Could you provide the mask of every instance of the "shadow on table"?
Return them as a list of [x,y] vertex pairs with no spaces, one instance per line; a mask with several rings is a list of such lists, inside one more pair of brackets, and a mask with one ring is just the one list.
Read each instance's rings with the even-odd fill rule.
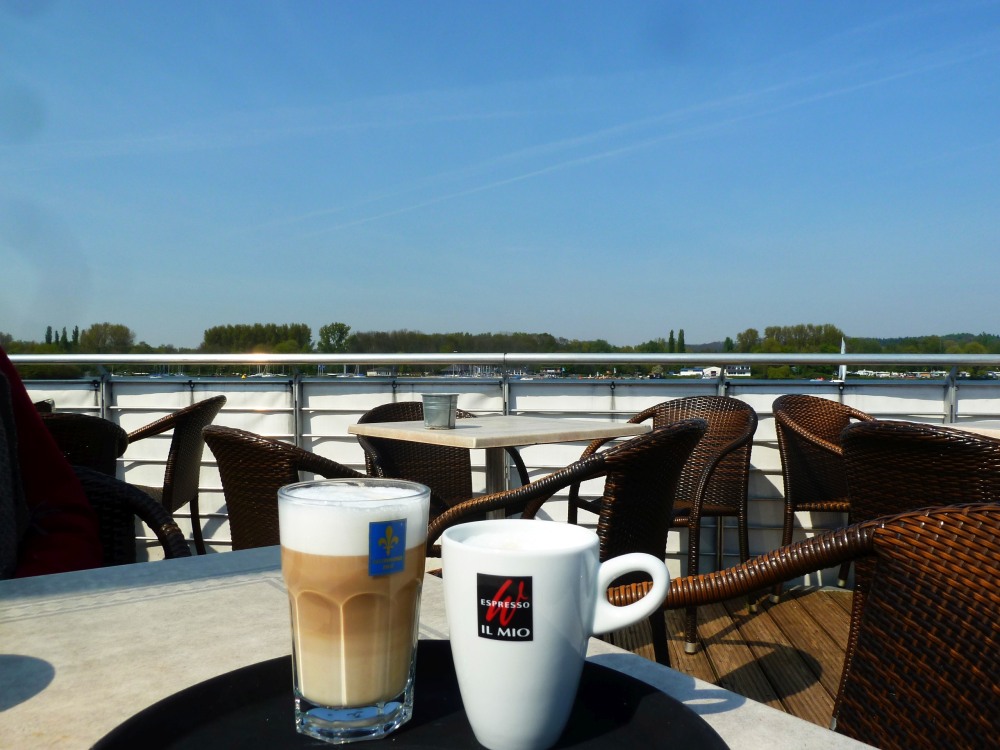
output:
[[635,661],[642,658],[631,654],[600,654],[588,658],[594,663],[628,672],[634,677],[657,687],[684,704],[698,715],[721,713],[735,709],[747,702],[746,698],[719,687],[705,683],[699,686],[694,678],[677,670],[669,669],[648,660]]
[[0,654],[0,712],[5,711],[31,698],[45,689],[54,678],[55,672],[53,665],[44,660],[29,656],[14,654]]

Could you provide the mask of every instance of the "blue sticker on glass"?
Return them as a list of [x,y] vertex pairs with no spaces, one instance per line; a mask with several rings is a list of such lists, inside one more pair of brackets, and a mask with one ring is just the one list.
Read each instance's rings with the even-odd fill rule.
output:
[[372,522],[369,526],[369,576],[379,576],[403,571],[405,564],[406,536],[406,519]]

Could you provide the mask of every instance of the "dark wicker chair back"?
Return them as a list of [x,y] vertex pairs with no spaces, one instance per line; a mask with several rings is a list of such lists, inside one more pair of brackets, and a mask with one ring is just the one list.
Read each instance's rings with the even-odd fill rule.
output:
[[71,465],[88,467],[113,477],[117,475],[117,460],[125,451],[129,442],[127,433],[118,425],[108,420],[91,415],[65,412],[42,412],[40,416],[62,452]]
[[849,506],[847,487],[840,437],[843,430],[854,421],[873,421],[875,417],[831,400],[802,394],[789,394],[777,398],[772,404],[785,485],[786,517],[784,544],[791,542],[791,527],[787,520],[788,514],[803,510],[847,512]]
[[[515,489],[471,499],[455,505],[430,522],[428,533],[428,555],[440,555],[436,542],[445,529],[456,524],[481,518],[488,512],[502,510],[508,514],[521,513],[523,518],[532,519],[546,500],[558,491],[595,478],[605,477],[597,530],[602,561],[631,552],[645,552],[663,560],[672,514],[672,500],[683,466],[708,426],[703,419],[687,419],[589,455],[565,468]],[[608,635],[609,639],[621,647],[636,651],[665,664],[669,663],[663,613],[657,613],[645,623]]]
[[[737,520],[740,560],[745,561],[749,555],[748,530],[748,487],[752,439],[758,423],[757,414],[751,406],[735,398],[719,396],[693,396],[662,402],[631,417],[629,423],[640,423],[651,420],[654,428],[660,428],[685,419],[698,418],[707,421],[707,430],[683,466],[673,500],[672,526],[688,528],[688,575],[699,572],[701,518],[707,516],[718,517],[718,567],[722,567],[722,516],[734,516]],[[693,607],[686,615],[685,649],[691,654],[697,649],[697,610]],[[571,522],[577,522],[577,506],[596,512],[597,504],[579,498],[577,487],[570,495],[569,518]],[[590,444],[583,455],[591,454],[607,441],[599,440]]]
[[36,410],[40,413],[52,413],[54,410],[55,404],[53,399],[46,399],[34,403]]
[[217,462],[228,513],[233,549],[237,550],[279,544],[277,504],[277,491],[281,486],[300,481],[300,472],[307,472],[327,478],[353,478],[365,476],[338,463],[292,445],[241,430],[213,425],[203,428],[204,439]]
[[[431,516],[435,517],[450,507],[471,497],[473,492],[470,453],[467,449],[364,436],[356,436],[365,453],[366,469],[370,476],[404,479],[421,483],[431,488],[432,494]],[[370,410],[359,418],[358,423],[423,421],[423,404],[418,401],[386,403]],[[516,466],[522,486],[530,480],[523,462],[516,448],[508,448],[507,452]],[[469,411],[457,410],[456,417],[460,419],[475,418]]]
[[165,468],[163,485],[159,487],[140,487],[143,491],[160,501],[166,510],[172,514],[187,504],[190,510],[192,533],[198,554],[206,554],[198,500],[199,483],[204,445],[203,428],[212,423],[227,401],[226,397],[221,395],[203,400],[175,412],[129,433],[129,443],[133,444],[143,439],[173,430]]
[[[1000,650],[994,646],[1000,641],[1000,506],[996,503],[932,508],[850,525],[773,551],[725,571],[674,580],[664,606],[667,610],[719,602],[846,561],[874,556],[874,575],[862,616],[852,621],[844,672],[830,725],[838,732],[878,747],[912,749],[994,747],[1000,732]],[[646,583],[612,588],[608,597],[617,604],[627,604],[645,594]]]
[[1000,440],[945,426],[886,420],[849,425],[843,432],[841,439],[850,497],[849,521],[855,523],[928,506],[980,502],[1000,502]]
[[[782,545],[788,545],[792,540],[795,512],[800,511],[833,512],[848,512],[850,507],[840,436],[845,427],[856,421],[868,422],[876,420],[871,415],[831,400],[803,394],[789,394],[778,397],[773,403],[773,411],[784,484],[784,512]],[[849,564],[845,564],[840,574],[840,585],[846,585]],[[771,595],[776,602],[780,594],[780,585]]]

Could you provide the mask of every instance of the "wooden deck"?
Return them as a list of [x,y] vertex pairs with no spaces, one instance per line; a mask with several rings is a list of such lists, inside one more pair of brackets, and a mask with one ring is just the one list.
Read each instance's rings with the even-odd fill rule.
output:
[[688,655],[683,652],[684,612],[676,610],[668,613],[671,667],[824,727],[829,726],[842,668],[848,634],[852,596],[849,590],[808,588],[788,590],[777,605],[764,597],[756,614],[751,614],[745,600],[699,608],[699,636],[703,644],[696,654]]

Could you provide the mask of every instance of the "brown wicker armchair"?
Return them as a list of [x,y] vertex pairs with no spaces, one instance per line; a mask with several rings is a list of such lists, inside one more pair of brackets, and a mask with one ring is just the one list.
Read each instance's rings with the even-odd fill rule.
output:
[[204,444],[202,429],[213,421],[226,402],[226,397],[221,395],[200,401],[133,431],[128,436],[130,445],[149,437],[173,431],[166,464],[162,487],[140,486],[140,489],[156,499],[172,514],[185,505],[189,506],[193,538],[198,554],[206,554],[198,502],[199,481]]
[[347,467],[295,446],[238,429],[212,425],[203,428],[203,436],[217,462],[228,513],[233,550],[280,544],[276,493],[281,486],[300,481],[300,471],[319,475],[325,478],[351,478],[365,476]]
[[[1000,640],[1000,504],[932,508],[850,525],[773,551],[727,570],[672,581],[664,608],[676,609],[724,601],[810,572],[872,556],[874,575],[862,613],[851,621],[851,635],[831,725],[838,732],[881,748],[933,749],[994,747],[1000,732],[1000,649],[995,647]],[[612,602],[626,605],[645,594],[646,583],[614,587],[608,593]]]
[[[948,427],[904,421],[880,420],[849,425],[842,433],[841,439],[850,498],[849,523],[858,523],[933,505],[943,506],[970,503],[1000,503],[1000,440]],[[858,618],[865,605],[873,575],[873,560],[857,560],[855,564],[853,617]]]
[[[784,482],[784,515],[782,541],[783,547],[791,543],[794,524],[794,514],[798,511],[849,512],[850,504],[840,439],[841,432],[854,421],[875,421],[871,415],[831,400],[803,394],[789,394],[778,397],[772,404]],[[846,585],[850,561],[846,561],[840,572],[840,586]],[[778,601],[782,588],[778,584],[771,594],[772,601]]]
[[129,443],[128,435],[120,426],[111,421],[95,416],[85,414],[65,412],[41,412],[40,416],[62,452],[71,465],[87,467],[113,477],[117,475],[117,459],[123,455]]
[[[673,527],[688,528],[688,575],[699,572],[701,518],[707,516],[716,517],[718,526],[718,568],[722,568],[723,516],[737,517],[739,554],[741,562],[749,558],[748,529],[748,485],[752,439],[758,423],[757,415],[751,406],[735,398],[716,396],[693,396],[660,403],[633,416],[628,422],[640,423],[651,419],[654,427],[662,427],[687,418],[699,418],[707,421],[708,429],[684,465],[673,500]],[[580,498],[578,485],[574,485],[570,492],[568,520],[576,524],[580,507],[597,513],[599,502]],[[697,648],[697,608],[691,607],[686,614],[685,651],[693,654]],[[598,439],[589,445],[583,455],[590,455],[607,441]]]
[[[672,498],[683,467],[708,426],[704,420],[688,419],[660,428],[607,449],[587,456],[565,468],[518,488],[470,499],[455,505],[431,521],[428,530],[428,555],[441,555],[436,542],[446,527],[481,518],[488,512],[498,510],[522,514],[522,518],[533,518],[544,502],[556,492],[574,484],[604,476],[605,481],[597,528],[601,561],[632,552],[646,552],[662,560],[672,516]],[[619,645],[629,649],[635,643],[641,643],[640,652],[664,664],[669,664],[666,637],[666,621],[658,612],[649,622],[608,636]],[[652,635],[632,635],[633,628]]]
[[87,498],[97,514],[100,539],[103,551],[103,564],[107,566],[133,563],[137,560],[135,520],[136,516],[152,530],[167,559],[190,556],[190,550],[183,534],[174,522],[172,516],[156,500],[130,484],[88,467],[74,466],[74,470],[82,485]]
[[[467,449],[358,435],[358,440],[365,453],[366,469],[370,476],[404,479],[420,483],[432,488],[431,516],[435,517],[455,504],[473,496],[470,453]],[[358,423],[423,421],[423,404],[418,401],[386,403],[370,410],[359,418]],[[516,448],[510,447],[505,450],[516,467],[522,486],[530,481],[525,465]],[[472,413],[458,409],[456,415],[459,419],[476,418]]]

